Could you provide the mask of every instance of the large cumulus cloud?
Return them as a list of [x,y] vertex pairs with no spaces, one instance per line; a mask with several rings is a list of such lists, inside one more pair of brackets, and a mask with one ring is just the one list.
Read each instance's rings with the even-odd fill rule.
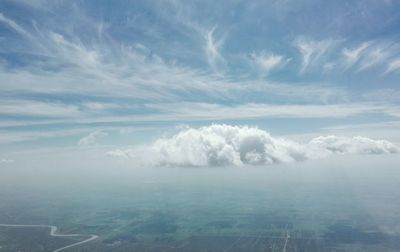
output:
[[[268,132],[254,127],[240,126],[232,126],[223,124],[197,128],[185,128],[175,135],[169,138],[162,138],[153,143],[148,149],[153,164],[158,165],[183,166],[216,166],[239,165],[249,164],[254,165],[264,165],[276,163],[302,161],[303,160],[325,157],[335,153],[342,154],[370,154],[397,153],[400,149],[395,145],[385,140],[374,140],[363,137],[352,137],[323,136],[312,139],[309,143],[303,144],[281,138],[272,137]],[[119,150],[118,155],[135,156],[135,151],[129,150],[125,152]],[[108,153],[111,155],[116,151]]]

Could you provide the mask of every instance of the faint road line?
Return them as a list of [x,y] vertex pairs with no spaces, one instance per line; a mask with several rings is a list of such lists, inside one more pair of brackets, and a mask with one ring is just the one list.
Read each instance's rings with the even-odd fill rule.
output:
[[288,241],[290,237],[290,232],[288,231],[286,231],[286,237],[283,249],[283,252],[286,252],[286,249]]
[[56,234],[56,233],[58,229],[56,226],[48,225],[26,225],[6,224],[0,224],[0,227],[34,227],[49,228],[50,230],[50,236],[57,237],[82,237],[91,236],[87,239],[79,242],[77,242],[52,251],[54,252],[58,252],[62,250],[80,245],[87,243],[96,239],[100,237],[99,236],[91,234],[90,235],[76,234]]
[[241,234],[238,239],[233,242],[228,248],[224,250],[224,252],[228,252],[229,251],[243,238],[243,234]]

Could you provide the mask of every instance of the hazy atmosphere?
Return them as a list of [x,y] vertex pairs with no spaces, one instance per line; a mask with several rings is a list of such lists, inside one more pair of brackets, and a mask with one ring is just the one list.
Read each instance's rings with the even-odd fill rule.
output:
[[182,1],[0,0],[0,251],[337,251],[400,251],[400,194],[400,2],[391,0],[335,1],[306,0],[230,1]]

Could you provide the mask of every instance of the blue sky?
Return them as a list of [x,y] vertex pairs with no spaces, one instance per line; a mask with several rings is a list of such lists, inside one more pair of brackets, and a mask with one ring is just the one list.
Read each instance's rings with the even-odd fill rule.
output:
[[200,126],[219,123],[256,125],[277,135],[361,134],[400,142],[400,2],[387,0],[339,1],[292,0],[264,1],[83,1],[2,0],[0,4],[0,137],[1,151],[28,149],[33,147],[66,146],[99,143],[113,145],[132,145],[154,140],[163,135],[174,133],[179,125]]

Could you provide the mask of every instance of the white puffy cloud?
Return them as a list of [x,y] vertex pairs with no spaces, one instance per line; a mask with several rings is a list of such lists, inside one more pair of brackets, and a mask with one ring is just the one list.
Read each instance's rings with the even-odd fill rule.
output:
[[262,130],[255,128],[224,125],[214,125],[197,129],[190,128],[183,130],[171,138],[159,139],[153,144],[152,149],[158,154],[160,164],[206,166],[236,165],[247,164],[265,164],[279,162],[289,162],[303,159],[304,155],[304,149],[299,145],[293,142],[281,139],[272,138],[268,133]]
[[[221,125],[216,125],[218,124],[199,128],[185,128],[172,137],[159,139],[147,148],[147,155],[151,156],[151,164],[165,166],[203,166],[256,165],[266,165],[276,163],[293,162],[325,157],[334,154],[373,154],[396,153],[400,151],[399,147],[385,140],[374,140],[363,137],[352,137],[354,138],[333,136],[319,137],[313,139],[308,143],[304,144],[281,138],[272,137],[269,133],[256,127]],[[118,150],[107,153],[112,156],[136,158],[136,150]],[[140,155],[144,155],[142,151]]]

